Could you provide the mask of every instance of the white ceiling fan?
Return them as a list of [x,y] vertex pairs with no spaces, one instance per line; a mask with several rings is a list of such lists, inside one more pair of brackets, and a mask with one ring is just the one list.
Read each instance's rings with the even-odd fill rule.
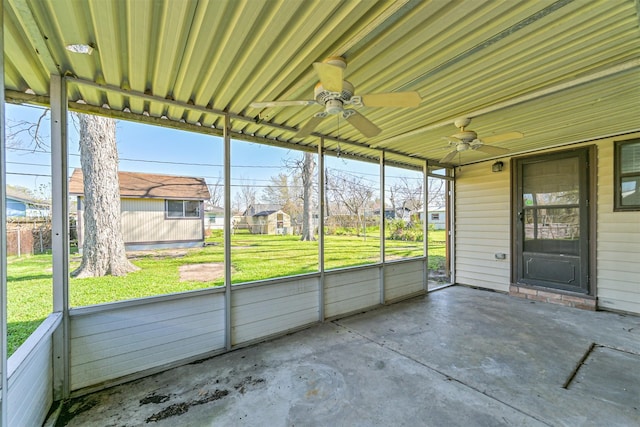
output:
[[501,155],[509,152],[510,150],[505,148],[492,146],[487,144],[522,138],[524,135],[519,132],[511,132],[487,137],[479,139],[476,131],[464,129],[470,124],[471,118],[459,118],[454,121],[455,126],[459,129],[459,133],[443,138],[449,141],[449,146],[453,148],[447,155],[440,160],[441,163],[449,163],[458,153],[469,150],[476,150],[493,155]]
[[347,106],[358,107],[417,107],[421,101],[420,95],[416,91],[354,95],[355,87],[343,78],[346,65],[345,59],[341,57],[331,57],[321,62],[317,62],[313,64],[319,80],[314,89],[314,100],[271,101],[250,103],[251,108],[262,108],[315,105],[323,106],[324,110],[313,115],[296,133],[294,137],[305,137],[311,134],[318,125],[329,115],[339,115],[347,121],[366,137],[374,137],[380,133],[381,129],[353,108],[344,108]]

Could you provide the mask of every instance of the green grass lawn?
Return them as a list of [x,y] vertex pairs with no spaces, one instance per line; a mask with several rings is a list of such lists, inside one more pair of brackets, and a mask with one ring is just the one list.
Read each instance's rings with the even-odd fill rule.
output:
[[[202,248],[177,251],[154,251],[132,254],[131,261],[141,269],[124,277],[109,276],[98,278],[70,279],[70,306],[77,307],[206,288],[223,285],[225,279],[221,277],[207,281],[180,281],[179,267],[190,264],[224,263],[223,239],[221,233],[207,238],[208,245]],[[256,235],[241,232],[232,236],[232,283],[240,283],[318,271],[318,242],[301,242],[298,236],[278,236]],[[13,257],[8,258],[8,350],[11,355],[52,311],[52,255],[36,255],[21,258]],[[331,269],[380,262],[380,244],[378,236],[371,234],[365,238],[356,236],[325,236],[325,269]],[[386,259],[422,256],[422,242],[386,240]],[[444,232],[435,231],[429,233],[429,268],[437,269],[445,260]],[[77,255],[71,255],[70,271],[78,266],[81,258]]]

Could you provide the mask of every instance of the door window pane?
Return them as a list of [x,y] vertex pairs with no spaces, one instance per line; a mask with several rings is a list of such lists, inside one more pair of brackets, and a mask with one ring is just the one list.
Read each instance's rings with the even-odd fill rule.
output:
[[523,202],[525,207],[546,205],[547,206],[573,204],[579,203],[579,158],[568,158],[537,163],[523,164]]

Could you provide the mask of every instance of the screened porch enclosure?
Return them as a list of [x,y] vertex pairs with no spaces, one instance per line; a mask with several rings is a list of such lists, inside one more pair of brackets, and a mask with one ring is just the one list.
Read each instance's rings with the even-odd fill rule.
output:
[[[637,0],[443,1],[241,1],[231,0],[139,1],[9,0],[1,3],[3,52],[0,58],[2,98],[0,137],[0,425],[40,425],[54,403],[175,366],[233,350],[330,320],[423,294],[444,284],[477,287],[525,299],[527,303],[561,304],[550,311],[580,309],[618,311],[630,317],[640,315],[640,226],[639,211],[640,11]],[[173,229],[197,223],[205,238],[203,246],[184,253],[135,259],[144,266],[156,262],[153,291],[90,300],[93,282],[74,282],[69,275],[79,257],[71,249],[69,180],[74,152],[70,111],[216,138],[217,144],[202,144],[199,162],[219,165],[212,173],[180,174],[195,177],[211,176],[210,199],[163,197],[154,214]],[[241,175],[257,163],[241,163],[236,155],[250,144],[256,158],[264,157],[260,146],[312,157],[316,168],[309,178],[312,216],[304,215],[295,204],[282,203],[282,221],[274,217],[275,234],[253,234],[234,226],[248,209],[239,209],[233,191],[257,178]],[[16,276],[16,260],[8,257],[7,187],[19,185],[17,166],[31,187],[50,181],[51,255],[27,274]],[[17,148],[34,151],[11,138],[5,111],[16,105],[45,107],[35,115],[48,122],[46,173],[18,157]],[[37,294],[47,301],[37,327],[9,358],[7,331],[16,326],[14,301]],[[178,276],[179,257],[186,264],[216,264],[218,279],[191,287]],[[284,256],[296,236],[288,234],[286,214],[295,233],[309,219],[316,239]],[[248,276],[247,252],[279,266]],[[588,154],[575,162],[565,152],[575,150]],[[137,160],[151,160],[160,143]],[[212,230],[203,222],[209,214],[216,217]],[[140,232],[151,222],[144,219],[133,227]],[[143,243],[158,243],[158,237],[139,237]],[[468,296],[480,305],[484,299],[473,291]],[[493,311],[490,317],[505,320],[505,312]],[[256,242],[257,237],[269,239],[270,247]],[[548,155],[539,165],[528,160]],[[39,277],[44,287],[29,288]],[[139,273],[121,282],[133,284]],[[179,137],[174,146],[186,150]],[[213,203],[213,189],[222,191]],[[516,298],[500,295],[507,304]],[[454,351],[443,359],[457,360]]]

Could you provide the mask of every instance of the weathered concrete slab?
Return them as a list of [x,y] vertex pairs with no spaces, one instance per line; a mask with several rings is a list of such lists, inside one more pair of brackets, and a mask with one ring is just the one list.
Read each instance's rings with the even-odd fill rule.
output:
[[[568,389],[562,387],[592,342],[612,348],[624,349],[627,355],[640,354],[640,318],[609,313],[593,312],[526,301],[500,294],[460,287],[452,287],[408,301],[322,325],[265,343],[240,350],[77,399],[62,413],[69,426],[203,426],[216,425],[261,426],[347,426],[432,425],[436,426],[563,425],[640,425],[639,405],[633,405],[634,388],[613,375],[596,375],[589,370],[599,371],[612,364],[627,363],[618,355],[596,355],[579,369]],[[629,388],[629,394],[621,398],[615,391],[620,386]],[[630,359],[627,370],[635,367]]]

